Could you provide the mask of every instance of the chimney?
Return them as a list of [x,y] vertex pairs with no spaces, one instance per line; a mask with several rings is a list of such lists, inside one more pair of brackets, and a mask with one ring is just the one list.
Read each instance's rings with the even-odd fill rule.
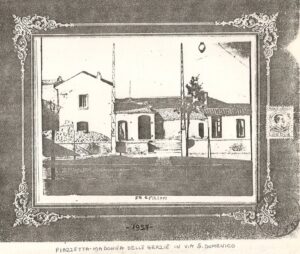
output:
[[103,79],[102,78],[102,76],[100,72],[98,70],[97,75],[97,77],[95,77],[99,80]]
[[61,76],[60,75],[57,79],[57,83],[61,83],[63,80]]

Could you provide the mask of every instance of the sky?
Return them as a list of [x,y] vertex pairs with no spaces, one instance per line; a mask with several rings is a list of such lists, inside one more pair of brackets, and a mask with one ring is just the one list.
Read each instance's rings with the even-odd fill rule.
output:
[[[180,44],[183,43],[184,65],[184,80],[187,84],[192,76],[198,75],[203,87],[211,97],[231,103],[250,103],[250,84],[249,53],[239,54],[238,50],[231,47],[226,47],[228,42],[249,42],[253,37],[238,35],[223,36],[191,35],[168,35],[132,36],[99,36],[95,37],[83,36],[58,37],[58,36],[43,37],[42,45],[43,70],[41,79],[56,79],[59,75],[65,80],[82,71],[86,71],[95,75],[99,71],[104,79],[112,80],[112,46],[115,42],[115,68],[116,94],[118,98],[128,97],[131,85],[131,97],[180,96]],[[205,45],[205,50],[202,54],[198,48],[202,41]]]

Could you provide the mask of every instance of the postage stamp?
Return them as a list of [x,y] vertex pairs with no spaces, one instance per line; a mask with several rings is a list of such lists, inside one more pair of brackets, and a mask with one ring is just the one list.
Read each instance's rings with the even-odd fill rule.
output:
[[292,139],[293,137],[293,107],[291,106],[268,106],[267,109],[267,120],[266,122],[267,138],[272,139]]

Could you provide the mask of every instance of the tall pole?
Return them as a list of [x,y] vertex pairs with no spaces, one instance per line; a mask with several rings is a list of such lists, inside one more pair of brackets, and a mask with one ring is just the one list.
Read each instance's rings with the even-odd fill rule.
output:
[[183,45],[181,42],[180,51],[180,66],[181,71],[180,78],[180,82],[181,90],[180,88],[181,102],[181,155],[182,157],[186,157],[186,152],[187,148],[186,143],[186,128],[185,105],[185,101],[184,82],[184,74],[183,55]]
[[116,153],[116,132],[115,134],[116,128],[116,118],[114,106],[115,106],[115,98],[116,94],[115,89],[115,45],[113,42],[112,60],[112,80],[113,84],[111,96],[111,153],[114,154]]
[[131,80],[129,83],[129,99],[131,99]]

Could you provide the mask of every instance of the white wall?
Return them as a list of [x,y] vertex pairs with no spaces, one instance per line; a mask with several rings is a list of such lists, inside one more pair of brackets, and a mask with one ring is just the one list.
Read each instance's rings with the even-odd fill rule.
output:
[[203,123],[204,125],[204,138],[207,138],[208,133],[207,126],[207,121],[199,120],[191,120],[190,122],[189,133],[189,137],[195,137],[200,138],[199,135],[199,123]]
[[[244,139],[238,139],[232,140],[234,139],[227,140],[217,139],[219,140],[211,139],[210,142],[210,148],[211,158],[237,159],[244,160],[251,160],[251,144],[250,140]],[[202,157],[208,157],[209,148],[208,147],[208,139],[195,139],[194,145],[189,149],[189,156]]]
[[176,138],[180,138],[181,132],[180,120],[173,120],[171,121],[165,121],[163,122],[163,126],[165,134],[164,138],[167,139]]
[[[181,131],[180,120],[173,120],[171,121],[164,121],[163,124],[164,129],[165,133],[165,137],[166,139],[175,138],[179,138],[181,134],[180,131]],[[207,122],[202,120],[191,120],[190,123],[189,132],[189,136],[192,137],[197,137],[198,139],[199,135],[198,124],[200,123],[204,123],[204,137],[207,137]]]
[[[103,82],[98,79],[94,78],[83,73],[58,86],[60,96],[59,97],[59,105],[62,107],[59,114],[60,126],[67,120],[74,122],[76,129],[77,127],[77,122],[83,121],[87,121],[89,125],[89,131],[93,131],[101,133],[111,138],[111,94],[112,86],[109,85]],[[79,94],[88,94],[88,109],[79,109]],[[64,93],[67,93],[67,96],[63,96]]]
[[[212,138],[211,121],[211,117],[208,118],[208,121],[195,120],[191,120],[190,125],[189,134],[190,138],[194,140],[193,146],[189,148],[189,155],[199,157],[208,157],[208,123],[210,128],[210,137],[211,157],[214,158],[237,159],[247,160],[251,160],[251,142],[250,119],[250,115],[244,115],[240,116],[222,116],[222,138]],[[180,120],[176,120],[172,121],[164,121],[165,139],[174,138],[176,134],[180,135]],[[236,129],[236,119],[245,119],[245,138],[237,138]],[[204,137],[202,140],[199,136],[198,129],[198,125],[200,122],[204,123]]]
[[[239,116],[222,116],[222,138],[212,138],[211,117],[208,118],[208,122],[210,130],[210,146],[211,158],[239,159],[244,160],[251,160],[251,140],[250,119],[250,115],[243,115]],[[208,155],[207,125],[207,123],[205,125],[205,135],[204,139],[194,139],[195,143],[189,150],[190,156],[194,156],[207,157]],[[236,127],[236,119],[245,119],[245,138],[237,138]],[[190,128],[192,131],[198,131],[196,121],[194,121]],[[192,137],[192,132],[189,136]]]
[[116,114],[116,138],[118,142],[118,122],[121,121],[127,121],[128,131],[128,140],[139,140],[138,137],[138,117],[144,115],[150,116],[151,122],[151,139],[153,140],[155,137],[155,124],[154,113],[136,113],[132,114]]
[[[237,138],[236,127],[236,119],[244,119],[245,121],[245,139],[249,139],[251,138],[250,123],[250,116],[248,115],[241,115],[239,116],[222,116],[222,138],[220,139],[239,139],[241,138]],[[210,129],[210,137],[213,139],[217,140],[217,138],[212,138],[211,117],[208,117]]]
[[[249,139],[251,138],[250,123],[250,115],[242,115],[240,116],[222,116],[222,139],[242,139],[244,138],[237,138],[236,127],[236,119],[245,119],[245,135],[244,139]],[[207,138],[208,134],[208,124],[210,128],[210,138],[216,140],[219,138],[212,138],[211,117],[208,117],[208,121],[202,120],[190,120],[189,137],[199,138],[199,131],[198,127],[199,123],[204,123],[204,138]],[[173,138],[179,135],[180,137],[180,120],[174,120],[170,121],[164,121],[163,124],[166,139]]]

